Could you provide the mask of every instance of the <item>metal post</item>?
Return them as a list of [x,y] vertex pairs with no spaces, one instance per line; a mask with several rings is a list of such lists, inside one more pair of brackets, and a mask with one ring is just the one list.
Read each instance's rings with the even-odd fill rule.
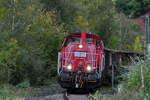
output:
[[59,51],[58,54],[58,61],[57,72],[59,76],[60,73],[61,61],[60,62],[61,56],[60,58],[61,53]]
[[146,52],[149,57],[150,55],[150,25],[149,16],[146,16],[145,19],[146,32],[146,36],[147,46],[147,51]]

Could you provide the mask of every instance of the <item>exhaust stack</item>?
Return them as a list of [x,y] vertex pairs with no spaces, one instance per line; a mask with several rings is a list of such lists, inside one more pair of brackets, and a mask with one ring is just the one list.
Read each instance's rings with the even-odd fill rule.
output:
[[86,40],[86,32],[81,32],[81,43],[85,44]]

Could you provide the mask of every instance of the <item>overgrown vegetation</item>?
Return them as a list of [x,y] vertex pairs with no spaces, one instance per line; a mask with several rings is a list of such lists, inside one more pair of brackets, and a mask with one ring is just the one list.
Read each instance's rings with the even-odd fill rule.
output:
[[62,42],[65,36],[73,32],[84,31],[91,32],[100,36],[104,43],[105,47],[117,49],[129,50],[133,50],[142,52],[143,50],[142,44],[139,40],[145,40],[139,36],[144,33],[139,33],[137,26],[137,24],[123,15],[120,18],[115,8],[115,2],[111,0],[49,0],[0,0],[0,84],[11,84],[16,86],[21,83],[27,82],[29,86],[34,86],[51,85],[56,82],[57,68],[57,53],[60,51]]
[[[124,83],[125,93],[126,93],[130,91],[131,91],[131,95],[132,93],[134,97],[134,94],[136,98],[140,97],[139,98],[138,100],[149,100],[150,98],[150,66],[149,68],[150,64],[150,60],[149,58],[146,60],[139,60],[131,66],[129,67],[129,71],[125,77],[126,82],[124,82],[125,84]],[[124,100],[123,98],[122,100]]]
[[24,100],[26,96],[29,96],[30,94],[31,93],[27,92],[28,91],[22,88],[16,88],[12,86],[8,85],[4,85],[6,86],[1,86],[0,89],[0,100]]
[[138,17],[148,12],[149,12],[150,8],[149,4],[150,6],[150,1],[148,0],[115,0],[116,2],[116,7],[118,12],[122,12],[130,17]]
[[[110,100],[149,100],[150,98],[150,60],[149,58],[146,60],[142,60],[136,59],[136,60],[132,66],[129,66],[128,73],[124,74],[123,77],[124,81],[121,82],[122,86],[123,84],[123,89],[122,91],[118,93],[116,92],[115,94],[111,96],[112,99]],[[94,98],[101,98],[99,99],[91,99],[94,100],[107,100],[105,95],[101,94],[97,91],[95,95],[94,94]],[[116,86],[116,90],[117,92],[117,87]]]
[[16,85],[27,80],[29,81],[31,85],[42,85],[47,84],[47,86],[52,78],[52,77],[56,77],[57,56],[57,52],[61,49],[62,39],[64,36],[64,32],[62,26],[63,25],[58,25],[56,19],[57,19],[55,14],[51,11],[47,12],[48,11],[43,10],[41,3],[37,0],[37,1],[26,0],[22,1],[18,0],[15,3],[14,1],[10,2],[10,0],[6,0],[2,2],[2,6],[5,10],[3,19],[0,25],[1,29],[0,40],[0,56],[1,54],[0,63],[0,83],[2,84],[9,83],[15,85]]

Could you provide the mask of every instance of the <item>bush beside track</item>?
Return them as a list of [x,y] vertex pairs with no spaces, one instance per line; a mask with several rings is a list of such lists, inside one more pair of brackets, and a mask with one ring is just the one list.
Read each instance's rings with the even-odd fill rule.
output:
[[[150,100],[150,58],[149,58],[145,60],[135,59],[137,60],[132,62],[134,63],[132,65],[128,67],[128,72],[122,75],[123,81],[119,83],[123,85],[123,90],[119,93],[117,93],[117,85],[115,89],[116,91],[116,93],[115,94],[110,96],[112,98],[110,99],[111,98],[108,99],[108,95],[107,93],[101,94],[101,91],[97,92],[93,96],[96,98],[100,98],[100,99],[101,100],[109,100],[109,99],[112,100]],[[143,76],[143,83],[144,83],[142,86],[142,74]],[[99,99],[94,99],[95,100],[99,100]],[[142,72],[141,70],[142,68]]]

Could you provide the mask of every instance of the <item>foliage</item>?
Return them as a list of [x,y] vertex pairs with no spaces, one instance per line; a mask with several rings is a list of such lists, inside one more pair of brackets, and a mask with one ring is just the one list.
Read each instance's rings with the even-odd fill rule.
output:
[[0,82],[3,83],[7,82],[7,83],[11,81],[9,80],[13,77],[11,75],[14,73],[16,73],[16,69],[17,70],[19,66],[16,65],[16,62],[18,58],[19,54],[17,40],[13,39],[12,39],[8,41],[1,40],[3,41],[1,41],[0,50],[0,57],[1,55],[0,60],[0,80],[1,78]]
[[0,22],[4,16],[5,12],[4,6],[3,8],[2,6],[2,2],[4,1],[0,0]]
[[[130,50],[134,50],[134,41],[136,36],[140,36],[142,39],[142,46],[143,44],[143,37],[145,37],[140,34],[144,32],[142,32],[138,30],[138,26],[137,23],[134,22],[129,19],[124,15],[122,13],[118,14],[116,14],[114,2],[110,0],[84,0],[72,0],[72,2],[69,1],[71,0],[58,0],[54,1],[50,0],[42,0],[41,2],[43,3],[45,8],[49,11],[50,10],[56,9],[58,14],[61,17],[57,17],[58,23],[63,23],[65,31],[68,30],[66,31],[70,33],[73,32],[84,31],[91,32],[100,36],[104,43],[107,48],[119,49]],[[124,3],[128,2],[128,0],[116,0],[117,4],[120,3],[121,5],[120,9]],[[131,9],[127,7],[126,7],[129,11]],[[53,6],[48,6],[51,5]]]
[[136,37],[134,47],[134,51],[141,52],[142,52],[142,47],[139,37]]
[[134,50],[135,46],[135,43],[136,37],[140,37],[140,42],[142,50],[140,51],[143,51],[143,47],[145,40],[145,36],[146,38],[145,34],[142,33],[144,33],[144,29],[139,30],[138,24],[131,19],[130,19],[125,15],[123,13],[119,13],[118,15],[117,13],[118,24],[120,24],[119,31],[120,29],[119,35],[120,33],[120,45],[119,43],[120,49],[127,50],[132,50],[130,51]]
[[[115,11],[113,2],[110,0],[100,0],[99,6],[98,4],[96,9],[93,4],[93,8],[92,6],[91,10],[89,15],[90,17],[89,25],[91,25],[90,27],[91,31],[96,32],[97,35],[101,37],[104,42],[105,46],[111,48],[119,48],[118,43],[120,43],[119,36],[118,27],[115,17]],[[93,16],[94,15],[96,16]]]
[[97,90],[94,95],[90,95],[88,98],[88,100],[101,100],[100,97],[101,99],[100,95],[100,91]]
[[[144,83],[145,89],[149,89],[150,88],[150,67],[149,69],[150,62],[149,61],[150,59],[145,60],[147,61],[142,61],[142,60],[136,63],[135,65],[131,66],[130,71],[127,75],[128,79],[127,87],[128,85],[129,89],[131,87],[132,89],[132,87],[136,89],[139,89],[141,85],[141,74],[145,75],[144,76]],[[141,73],[141,66],[143,70],[143,73]],[[149,90],[148,91],[150,92]]]
[[[16,85],[20,83],[21,85],[24,80],[29,80],[30,85],[43,85],[53,77],[56,77],[57,71],[56,73],[57,67],[57,53],[60,49],[61,47],[62,39],[64,36],[62,26],[57,24],[56,19],[57,16],[51,11],[47,12],[43,10],[41,5],[39,1],[38,0],[34,1],[28,0],[16,0],[16,2],[10,2],[10,0],[6,0],[3,2],[3,6],[6,10],[5,9],[6,14],[4,19],[3,17],[3,24],[0,24],[1,31],[0,38],[1,38],[0,43],[1,43],[0,48],[0,53],[1,57],[0,62],[1,73],[0,78],[0,82],[5,81],[2,83],[10,83]],[[13,17],[14,18],[14,22],[12,22]],[[12,26],[14,26],[14,28],[12,31]]]
[[27,80],[23,81],[23,82],[16,85],[16,87],[21,88],[29,88],[30,86],[30,82]]
[[[124,87],[125,85],[123,93],[120,95],[123,95],[127,93],[131,93],[129,94],[125,96],[124,95],[124,99],[123,98],[119,100],[124,100],[125,100],[131,96],[135,99],[136,98],[138,98],[140,100],[148,100],[150,95],[149,92],[150,94],[150,70],[149,66],[150,64],[150,60],[149,58],[145,60],[142,60],[136,59],[136,63],[135,61],[133,65],[129,67],[129,71],[125,76],[124,78],[126,79],[124,82]],[[144,79],[143,81],[144,83],[144,87],[142,87],[142,73],[143,75]],[[130,91],[132,92],[129,92]]]
[[[35,58],[33,58],[29,56],[31,58],[31,61],[29,61],[27,61],[31,63],[31,66],[33,66],[34,69],[32,69],[35,71],[35,76],[36,77],[32,77],[34,76],[32,72],[31,75],[30,75],[32,79],[30,79],[34,82],[37,80],[38,82],[47,81],[48,78],[55,77],[57,72],[57,54],[61,47],[61,41],[63,37],[63,30],[61,26],[57,26],[55,23],[55,20],[51,18],[56,17],[50,12],[46,12],[46,13],[40,10],[38,10],[37,14],[38,14],[35,19],[35,21],[32,25],[31,23],[30,30],[25,30],[28,32],[23,36],[28,37],[28,34],[31,34],[32,38],[35,38],[33,42],[31,43],[35,43],[35,47],[33,49],[33,44],[27,43],[26,44],[27,47],[25,47],[23,48],[31,47],[31,50],[36,48],[38,49],[34,50],[35,52],[31,52],[31,56],[32,55],[35,53]],[[39,69],[37,70],[34,70],[35,69],[37,68]],[[34,61],[32,62],[31,62],[32,60]],[[31,68],[27,69],[30,70],[30,69]],[[27,27],[29,26],[28,24]],[[38,71],[41,70],[40,72]],[[36,79],[37,77],[38,79]],[[28,41],[29,43],[29,40]]]
[[[141,60],[138,58],[136,58],[132,65],[128,67],[128,72],[121,76],[125,79],[120,83],[123,84],[123,91],[122,91],[119,93],[115,93],[115,95],[110,95],[112,96],[108,98],[108,93],[107,95],[105,94],[101,94],[97,91],[94,95],[91,96],[94,97],[89,100],[109,100],[107,99],[111,98],[111,100],[149,100],[150,98],[150,66],[149,68],[150,64],[150,60],[149,58],[145,60]],[[142,87],[142,75],[143,73],[144,81],[144,87]],[[144,71],[141,71],[141,67],[142,69]]]
[[149,4],[150,6],[150,1],[148,0],[116,0],[116,8],[118,12],[123,12],[123,13],[132,17],[137,17],[146,13],[149,12],[150,8]]
[[[85,31],[94,33],[101,37],[104,42],[105,46],[108,47],[115,48],[119,48],[119,42],[120,42],[118,38],[118,25],[116,22],[115,16],[115,12],[114,3],[110,0],[96,0],[98,1],[92,0],[72,0],[72,2],[69,1],[71,0],[59,0],[53,1],[49,0],[46,0],[42,1],[45,6],[46,9],[50,10],[51,7],[57,9],[60,15],[60,18],[57,20],[64,24],[64,27],[69,33],[74,32]],[[57,5],[49,6],[49,4],[51,4],[56,3],[57,1]]]
[[23,99],[30,94],[30,93],[23,89],[18,88],[16,91],[16,88],[9,85],[5,86],[7,85],[3,86],[2,86],[0,90],[0,100],[18,100]]

